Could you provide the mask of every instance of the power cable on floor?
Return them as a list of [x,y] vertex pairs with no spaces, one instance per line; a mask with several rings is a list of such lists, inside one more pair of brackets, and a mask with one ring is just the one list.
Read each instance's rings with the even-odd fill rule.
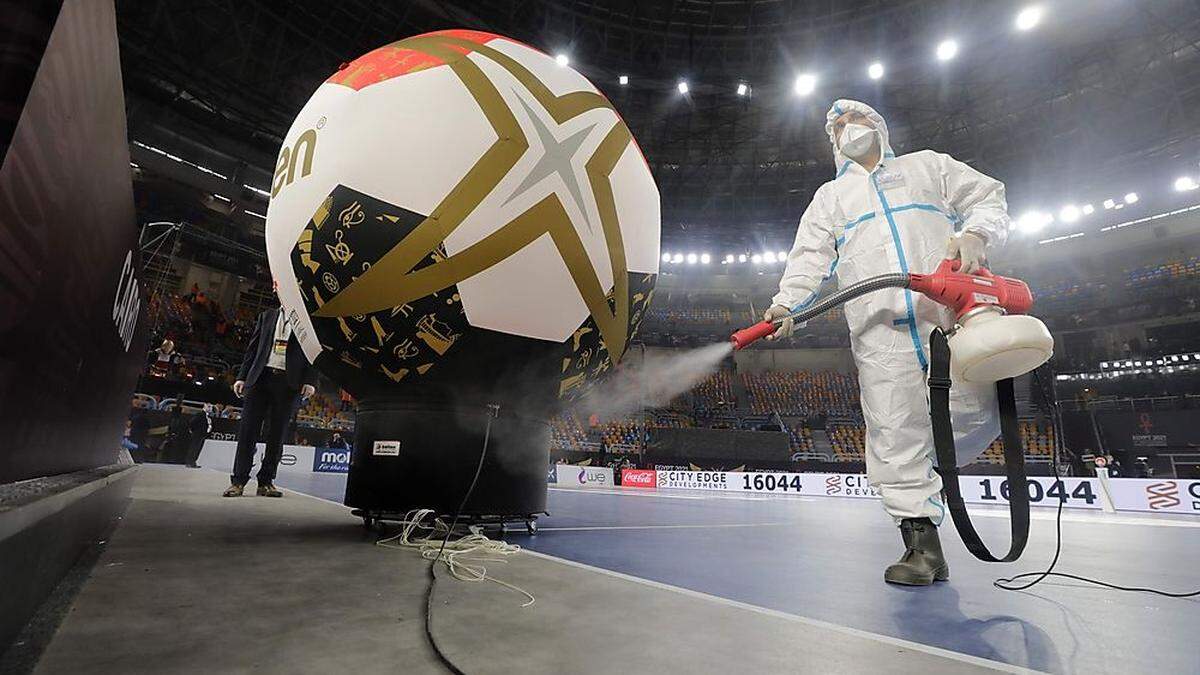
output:
[[[432,631],[432,607],[437,578],[434,567],[442,561],[455,579],[475,582],[490,581],[520,593],[529,599],[521,607],[527,607],[535,603],[534,596],[521,588],[488,575],[484,562],[506,562],[505,558],[519,551],[520,546],[487,538],[478,526],[469,527],[468,532],[451,543],[451,538],[480,477],[486,459],[492,422],[498,416],[499,405],[488,405],[487,424],[481,452],[473,478],[448,526],[442,519],[434,517],[430,525],[422,524],[426,519],[437,514],[434,509],[416,509],[405,514],[399,534],[376,541],[377,545],[389,548],[407,548],[419,550],[423,558],[430,560],[423,616],[426,638],[439,660],[450,672],[461,675],[462,671],[442,651]],[[424,529],[430,532],[423,536],[413,536]],[[444,528],[444,536],[438,536]]]
[[[1022,573],[1009,577],[996,578],[993,582],[994,587],[1008,591],[1025,591],[1049,577],[1066,578],[1118,591],[1139,592],[1149,593],[1171,598],[1184,598],[1200,596],[1200,590],[1188,592],[1173,592],[1145,587],[1124,586],[1078,575],[1054,571],[1059,561],[1062,550],[1062,516],[1066,499],[1060,496],[1055,520],[1056,528],[1056,540],[1055,551],[1051,561],[1044,571]],[[1061,484],[1061,477],[1059,473],[1059,450],[1063,445],[1065,437],[1062,428],[1061,417],[1053,390],[1053,379],[1048,390],[1042,379],[1044,369],[1038,369],[1033,372],[1033,380],[1044,400],[1048,399],[1054,439],[1051,451],[1051,463],[1056,485]],[[1009,490],[1020,489],[1016,486],[1009,486]],[[1032,577],[1031,581],[1017,582]]]

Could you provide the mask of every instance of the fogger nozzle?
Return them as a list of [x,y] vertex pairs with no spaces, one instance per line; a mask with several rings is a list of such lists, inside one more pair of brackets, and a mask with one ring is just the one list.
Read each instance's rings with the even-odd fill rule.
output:
[[749,327],[736,331],[731,335],[730,340],[735,350],[739,350],[760,339],[772,334],[778,329],[777,325],[769,321],[763,321]]

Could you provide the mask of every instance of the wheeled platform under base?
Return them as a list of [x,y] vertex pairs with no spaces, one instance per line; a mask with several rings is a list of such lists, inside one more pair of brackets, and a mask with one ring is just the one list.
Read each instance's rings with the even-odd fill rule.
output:
[[[523,516],[468,516],[459,518],[459,524],[467,526],[480,526],[486,531],[492,529],[498,530],[502,534],[509,532],[509,527],[513,525],[522,525],[528,534],[535,536],[538,532],[537,518],[541,515],[548,515],[547,511],[537,514],[530,514]],[[404,522],[407,512],[372,511],[360,509],[352,509],[351,514],[362,519],[364,528],[372,530],[387,522]],[[442,514],[442,519],[448,521],[452,518],[452,514]]]

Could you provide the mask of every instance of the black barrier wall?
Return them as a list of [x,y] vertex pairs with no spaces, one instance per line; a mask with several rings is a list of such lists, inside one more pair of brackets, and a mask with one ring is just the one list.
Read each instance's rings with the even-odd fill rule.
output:
[[[115,462],[131,394],[144,353],[143,291],[138,278],[139,266],[124,101],[112,0],[69,0],[62,4],[0,167],[0,432],[0,483],[99,466]],[[2,2],[4,53],[24,53],[39,42],[36,33],[49,27],[35,19],[29,3]],[[36,50],[24,60],[35,63]]]
[[773,432],[687,428],[653,429],[646,447],[645,460],[648,464],[685,465],[696,463],[706,466],[717,465],[730,467],[742,464],[751,467],[782,469],[790,465],[789,436],[782,432]]

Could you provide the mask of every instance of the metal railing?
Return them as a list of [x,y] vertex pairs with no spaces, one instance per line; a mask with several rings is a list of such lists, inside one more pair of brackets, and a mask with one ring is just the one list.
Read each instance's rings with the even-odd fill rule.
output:
[[1072,400],[1059,402],[1063,410],[1076,412],[1093,411],[1117,411],[1140,412],[1166,411],[1196,408],[1200,408],[1200,395],[1184,394],[1183,395],[1144,397],[1130,397],[1126,398],[1106,397],[1086,401]]

